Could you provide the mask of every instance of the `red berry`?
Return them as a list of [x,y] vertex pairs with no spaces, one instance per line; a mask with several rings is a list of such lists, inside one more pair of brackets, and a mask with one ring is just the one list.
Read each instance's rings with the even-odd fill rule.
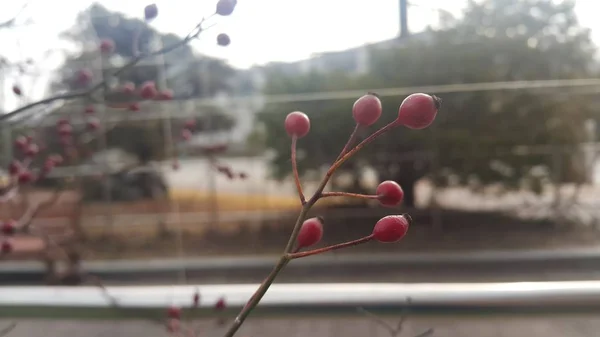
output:
[[146,20],[151,20],[157,17],[158,13],[158,9],[156,4],[149,4],[151,5],[147,5],[144,10],[144,16]]
[[404,99],[400,106],[397,121],[400,124],[412,129],[422,129],[428,127],[434,120],[441,105],[441,99],[435,96],[421,93],[416,93],[410,95]]
[[188,141],[192,138],[192,133],[191,131],[187,129],[183,129],[181,133],[181,136],[183,140]]
[[136,102],[130,104],[128,109],[131,111],[140,111],[140,104]]
[[159,100],[167,101],[168,100],[172,100],[173,98],[173,91],[169,89],[166,89],[159,92],[156,98]]
[[58,132],[60,136],[69,136],[72,134],[73,130],[72,126],[69,124],[62,124],[58,126]]
[[379,184],[376,190],[376,194],[378,197],[379,202],[383,205],[388,206],[395,206],[401,203],[403,199],[404,195],[403,191],[400,185],[393,181],[389,180],[383,182]]
[[224,310],[226,307],[226,303],[224,298],[222,297],[216,302],[215,306],[215,310],[220,311]]
[[87,107],[86,105],[85,112],[87,114],[93,114],[95,113],[95,109],[93,105],[88,105]]
[[309,132],[310,128],[310,120],[307,115],[301,112],[297,111],[288,114],[285,120],[284,124],[286,132],[291,136],[295,135],[299,138],[304,137]]
[[319,218],[312,218],[305,221],[304,222],[301,227],[297,238],[298,248],[308,247],[313,245],[317,243],[322,239],[323,233],[323,221]]
[[111,53],[113,52],[115,48],[115,44],[113,40],[109,39],[103,39],[100,44],[100,50],[101,52],[106,54]]
[[15,139],[15,146],[21,150],[23,151],[26,150],[29,144],[28,138],[24,136],[20,136]]
[[92,118],[87,121],[86,126],[88,130],[93,131],[98,130],[100,127],[100,121],[96,118]]
[[85,85],[89,84],[93,76],[92,72],[88,69],[81,69],[77,74],[77,80],[80,84]]
[[194,129],[196,126],[196,120],[192,119],[185,121],[184,127],[188,129]]
[[375,239],[381,242],[386,243],[390,243],[398,241],[404,237],[407,233],[408,229],[412,222],[412,220],[408,214],[404,214],[402,215],[392,215],[386,216],[380,219],[375,225],[372,233]]
[[30,144],[25,151],[25,154],[28,156],[32,157],[38,154],[39,153],[39,149],[38,145],[34,144]]
[[172,306],[170,307],[169,307],[167,311],[167,315],[169,318],[176,319],[180,319],[181,317],[181,309],[177,307]]
[[357,100],[355,102],[352,110],[353,116],[357,124],[365,126],[369,126],[375,123],[380,117],[382,113],[382,105],[380,100],[375,94],[369,93],[364,95]]
[[56,165],[56,164],[51,158],[47,158],[45,162],[44,163],[42,170],[42,174],[48,174]]
[[27,170],[22,170],[18,175],[18,182],[21,184],[25,184],[30,182],[34,180],[34,176],[31,172]]
[[19,173],[21,169],[22,166],[20,162],[16,160],[13,160],[9,165],[9,172],[11,175],[15,175]]
[[53,163],[58,165],[62,163],[63,161],[63,157],[61,155],[57,154],[52,154],[54,155],[50,155],[48,159],[52,161]]
[[20,87],[16,85],[13,85],[12,89],[14,94],[15,94],[19,96],[23,95],[22,94],[22,91]]
[[216,13],[219,15],[224,16],[228,16],[232,14],[237,3],[237,0],[219,0],[216,7]]
[[227,34],[223,33],[220,33],[217,37],[217,44],[220,46],[227,46],[231,43],[231,39],[230,38]]
[[140,96],[145,99],[151,99],[155,97],[158,93],[154,82],[152,81],[148,81],[143,83],[141,88],[140,91]]
[[8,254],[12,252],[13,248],[13,246],[11,242],[7,241],[3,241],[0,245],[0,252],[4,254]]
[[135,91],[135,84],[132,82],[127,82],[121,87],[121,91],[126,94],[133,94]]
[[16,232],[16,228],[17,226],[16,221],[12,220],[8,220],[8,221],[2,223],[2,224],[0,228],[2,234],[6,236],[10,236],[12,235]]

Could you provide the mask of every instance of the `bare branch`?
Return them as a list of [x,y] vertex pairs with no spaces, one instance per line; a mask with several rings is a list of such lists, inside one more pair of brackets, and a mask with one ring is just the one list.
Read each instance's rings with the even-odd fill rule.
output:
[[0,330],[0,337],[2,337],[6,336],[16,328],[17,324],[16,322],[11,322],[13,323],[9,323],[8,326],[5,327]]
[[[105,79],[88,89],[61,94],[30,103],[5,114],[0,116],[0,121],[3,121],[39,105],[48,104],[58,100],[67,100],[82,97],[91,96],[97,91],[105,87],[107,80]],[[205,30],[202,26],[204,20],[202,20],[184,39],[156,51],[147,52],[133,58],[127,63],[109,76],[106,77],[109,78],[117,76],[131,68],[144,59],[150,57],[168,53],[188,43],[199,36],[199,34]]]
[[[1,23],[0,24],[0,29],[5,28],[9,28],[13,26],[16,20],[22,13],[26,8],[28,5],[27,1],[12,18],[8,20]],[[1,337],[1,333],[0,335]]]

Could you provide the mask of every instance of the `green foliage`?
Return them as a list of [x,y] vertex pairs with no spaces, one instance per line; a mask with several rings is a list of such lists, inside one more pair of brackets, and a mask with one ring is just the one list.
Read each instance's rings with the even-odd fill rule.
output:
[[[366,75],[316,73],[291,77],[277,71],[268,72],[267,94],[322,92],[361,88],[368,89],[483,82],[581,78],[590,76],[594,50],[588,31],[579,27],[574,11],[574,1],[526,0],[485,0],[471,3],[461,20],[456,20],[444,30],[430,32],[427,40],[408,40],[394,48],[370,50],[370,72]],[[508,186],[515,186],[534,166],[551,164],[549,155],[518,155],[511,152],[516,146],[557,145],[571,146],[585,140],[582,130],[584,121],[595,116],[592,102],[588,96],[561,95],[522,90],[502,91],[465,92],[439,95],[443,100],[442,108],[434,125],[428,130],[416,131],[404,129],[396,130],[378,140],[359,156],[374,164],[382,179],[390,178],[409,185],[432,170],[432,162],[425,157],[415,156],[415,151],[432,151],[438,154],[437,175],[457,174],[465,183],[467,177],[475,175],[484,183],[503,182]],[[278,152],[273,162],[276,175],[281,178],[290,172],[288,141],[282,126],[286,114],[294,110],[300,110],[308,114],[312,123],[311,133],[299,142],[299,150],[308,154],[299,164],[301,172],[318,168],[334,160],[353,128],[351,111],[354,99],[288,103],[269,105],[261,118],[268,128],[267,144]],[[563,181],[582,180],[579,159],[573,152],[563,157],[564,166],[559,179]],[[403,97],[383,97],[384,112],[378,127],[394,119]]]

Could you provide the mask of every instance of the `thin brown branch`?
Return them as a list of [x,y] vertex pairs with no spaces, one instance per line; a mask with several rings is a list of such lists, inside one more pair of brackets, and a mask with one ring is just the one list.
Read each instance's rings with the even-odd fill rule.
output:
[[355,193],[343,192],[323,192],[320,197],[349,197],[365,199],[378,199],[378,195],[368,195]]
[[354,246],[368,242],[373,239],[372,233],[371,235],[355,240],[350,241],[313,250],[303,252],[291,253],[287,255],[291,259],[295,259],[315,255],[331,251],[337,250]]
[[357,123],[347,142],[342,150],[336,159],[337,162],[342,156],[346,154],[352,144],[355,140],[357,136],[360,125]]
[[[70,93],[60,94],[27,104],[10,112],[0,116],[0,121],[3,121],[39,105],[48,104],[58,100],[65,100],[88,96],[90,96],[107,84],[106,78],[88,89],[76,91]],[[203,21],[201,21],[186,38],[156,51],[147,52],[133,58],[127,63],[113,73],[108,78],[117,76],[131,68],[145,58],[168,53],[188,43],[192,40],[198,37],[201,32],[205,30],[202,26]]]
[[17,324],[16,322],[12,322],[7,325],[7,326],[0,329],[0,337],[2,337],[6,336],[16,328]]
[[[17,18],[19,17],[29,4],[26,2],[12,18],[0,23],[0,29],[5,28],[9,28],[13,26]],[[0,335],[1,337],[1,333]]]
[[296,188],[300,200],[303,205],[307,202],[306,201],[300,179],[297,166],[297,136],[293,134],[291,144],[291,159],[293,175]]

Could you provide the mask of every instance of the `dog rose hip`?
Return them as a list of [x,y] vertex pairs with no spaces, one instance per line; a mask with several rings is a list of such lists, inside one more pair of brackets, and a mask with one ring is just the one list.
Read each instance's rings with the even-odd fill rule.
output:
[[323,223],[321,219],[317,218],[312,218],[305,220],[301,227],[297,238],[298,248],[302,248],[311,246],[317,243],[322,239],[323,233]]
[[401,125],[403,125],[411,129],[422,129],[431,125],[434,120],[441,105],[441,99],[435,96],[421,93],[416,93],[410,95],[404,99],[399,108],[397,122]]
[[390,243],[398,241],[405,236],[412,221],[412,220],[408,214],[401,215],[391,215],[381,218],[375,225],[372,233],[374,238],[378,241],[385,243]]
[[359,98],[354,104],[352,109],[353,117],[358,125],[369,126],[375,123],[380,117],[382,113],[382,104],[379,98],[375,94],[369,93]]
[[291,136],[295,136],[299,138],[304,137],[310,130],[310,120],[307,115],[299,111],[295,111],[288,114],[285,120],[284,124],[286,132]]

